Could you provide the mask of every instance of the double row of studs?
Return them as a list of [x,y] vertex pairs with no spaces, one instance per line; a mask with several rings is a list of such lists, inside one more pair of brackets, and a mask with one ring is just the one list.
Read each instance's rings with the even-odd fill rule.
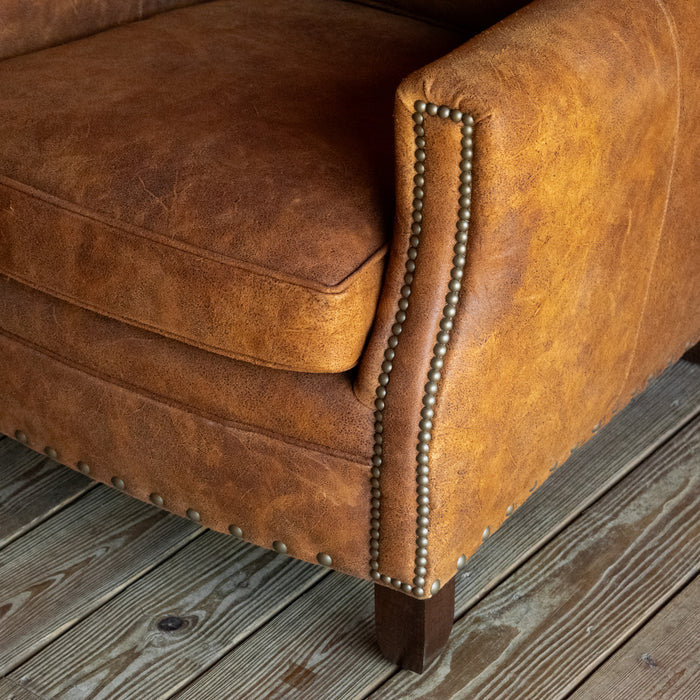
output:
[[[474,119],[459,110],[417,100],[413,116],[416,148],[411,235],[406,255],[404,280],[393,325],[389,336],[376,391],[374,451],[371,483],[372,491],[370,535],[370,573],[372,578],[419,597],[425,596],[427,568],[430,504],[429,481],[429,446],[432,436],[434,407],[445,354],[456,311],[464,268],[470,215],[473,147],[472,139]],[[442,317],[427,377],[419,427],[416,457],[416,490],[417,498],[416,543],[413,583],[403,582],[379,572],[379,547],[381,504],[380,478],[383,455],[383,424],[386,395],[396,349],[408,309],[422,229],[422,215],[425,179],[425,135],[424,122],[426,114],[449,120],[462,125],[458,222],[456,226],[453,263]],[[440,590],[440,581],[436,580],[429,591],[434,594]]]

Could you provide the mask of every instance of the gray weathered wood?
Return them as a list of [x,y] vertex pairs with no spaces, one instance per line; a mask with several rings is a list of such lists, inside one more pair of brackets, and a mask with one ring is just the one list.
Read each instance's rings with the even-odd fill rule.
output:
[[46,700],[33,693],[18,683],[8,678],[0,678],[0,697],[3,700]]
[[697,700],[700,696],[700,578],[696,578],[655,615],[653,619],[610,658],[571,696],[573,700]]
[[100,486],[0,551],[0,674],[5,674],[121,590],[181,547],[200,531],[193,523],[142,503],[121,493]]
[[0,441],[0,549],[29,530],[91,488],[95,485],[86,477],[81,474],[54,463],[45,456],[32,451],[16,441],[3,437]]
[[[264,688],[270,697],[341,697],[358,695],[375,687],[394,672],[394,667],[381,657],[374,642],[371,583],[334,575],[310,591],[253,638],[225,658],[182,694],[182,700],[216,698],[224,687],[244,688],[255,697],[254,688]],[[550,539],[584,507],[631,470],[648,454],[700,411],[700,369],[683,362],[672,368],[570,459],[567,465],[554,474],[471,559],[466,571],[457,579],[457,603],[459,615],[480,599],[531,553]],[[294,644],[286,641],[293,628]],[[290,685],[289,677],[300,686]]]
[[[131,586],[16,670],[11,677],[41,696],[56,698],[85,698],[109,700],[165,698],[193,679],[327,573],[324,569],[241,542],[229,536],[209,531]],[[173,617],[171,627],[183,624],[177,629],[162,632],[157,623]],[[236,696],[225,694],[220,698]]]
[[401,671],[371,696],[374,700],[446,697],[464,698],[561,697],[571,690],[672,597],[700,569],[700,417],[599,500],[467,614],[458,621],[444,655],[421,677]]
[[374,639],[372,583],[334,573],[282,612],[265,627],[234,650],[207,673],[177,696],[177,700],[213,700],[217,698],[277,698],[305,700],[309,698],[357,698],[367,686],[367,676],[377,682],[390,676],[396,668],[382,657]]

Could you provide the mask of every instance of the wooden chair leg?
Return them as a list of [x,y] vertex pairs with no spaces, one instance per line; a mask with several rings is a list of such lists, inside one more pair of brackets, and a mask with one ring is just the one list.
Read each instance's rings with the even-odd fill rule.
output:
[[454,618],[455,592],[455,579],[453,578],[435,595],[425,600],[417,599],[401,592],[378,584],[374,586],[375,602],[375,625],[378,644],[385,657],[405,669],[421,674],[441,652],[449,638]]
[[700,365],[700,343],[699,343],[692,347],[684,354],[683,359],[690,362]]

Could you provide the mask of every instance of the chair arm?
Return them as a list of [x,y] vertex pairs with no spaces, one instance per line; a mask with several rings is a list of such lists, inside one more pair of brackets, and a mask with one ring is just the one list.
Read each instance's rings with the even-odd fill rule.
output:
[[[396,225],[387,275],[374,328],[358,374],[356,390],[361,401],[372,402],[382,372],[378,400],[373,535],[380,545],[371,558],[374,576],[427,596],[436,580],[448,581],[488,535],[579,446],[700,334],[700,199],[697,194],[700,93],[698,86],[698,2],[639,0],[629,2],[544,0],[534,3],[441,59],[408,77],[398,91],[395,110],[397,195]],[[469,171],[473,175],[467,252],[459,247],[458,221],[467,218]],[[474,115],[472,171],[463,126],[467,121]],[[449,296],[451,279],[462,279],[457,300]],[[441,104],[451,109],[431,114]]]
[[111,27],[148,17],[157,13],[178,7],[195,4],[204,0],[121,0],[117,2],[112,0],[4,0],[0,4],[0,60],[31,52],[97,33]]

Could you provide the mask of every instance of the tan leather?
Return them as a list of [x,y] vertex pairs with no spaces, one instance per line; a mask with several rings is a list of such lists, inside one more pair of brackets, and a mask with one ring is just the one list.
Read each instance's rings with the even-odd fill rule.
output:
[[[518,505],[597,428],[700,335],[700,201],[697,196],[698,140],[698,3],[588,0],[571,4],[547,0],[535,3],[436,62],[406,78],[399,90],[395,114],[397,134],[397,219],[391,259],[375,327],[358,377],[358,396],[371,403],[399,296],[411,222],[414,154],[413,105],[418,98],[470,112],[476,120],[471,230],[460,302],[439,385],[430,452],[430,518],[428,583],[453,577],[459,555],[474,553],[487,526],[492,532],[505,520],[508,506]],[[409,306],[387,390],[383,442],[380,573],[406,581],[414,577],[416,448],[422,398],[449,277],[457,216],[461,133],[457,124],[426,116],[426,177],[421,240]]]
[[403,75],[460,43],[455,34],[403,17],[352,4],[313,0],[296,3],[223,0],[169,12],[79,41],[0,63],[0,247],[0,271],[40,290],[98,312],[220,354],[263,365],[307,372],[340,372],[357,363],[374,317],[393,208],[391,165],[391,96]]
[[244,539],[271,549],[274,540],[283,542],[291,556],[315,562],[318,553],[331,555],[333,567],[354,575],[367,569],[367,529],[369,505],[366,490],[370,470],[366,462],[357,462],[304,448],[198,414],[102,379],[62,362],[0,333],[0,432],[11,435],[19,428],[29,437],[29,445],[40,452],[49,445],[58,451],[58,461],[75,468],[79,461],[89,464],[91,477],[111,485],[113,476],[123,480],[126,493],[146,501],[153,492],[161,496],[167,509],[185,517],[190,508],[199,513],[201,525],[225,532],[231,524],[241,528]]
[[315,451],[324,452],[368,464],[372,453],[372,411],[357,401],[352,390],[352,378],[348,373],[310,374],[270,369],[216,355],[88,311],[0,276],[0,330],[47,354],[104,380],[130,389],[186,411],[195,413],[221,423],[256,432]]
[[145,18],[170,9],[194,4],[204,0],[1,0],[0,5],[0,59],[11,57],[45,48],[102,31],[110,27]]
[[[222,0],[169,13],[72,44],[0,62],[0,269],[14,279],[0,278],[0,432],[25,432],[33,449],[54,448],[65,465],[90,464],[90,475],[106,483],[123,478],[127,492],[146,501],[155,492],[174,513],[199,512],[202,524],[224,531],[233,524],[257,545],[283,541],[291,555],[312,561],[323,551],[342,572],[369,577],[370,457],[373,447],[372,402],[403,278],[412,211],[414,163],[413,102],[420,98],[473,113],[476,120],[472,223],[461,297],[438,390],[430,457],[430,522],[427,584],[454,576],[458,556],[475,552],[487,527],[493,531],[569,453],[700,335],[699,212],[696,184],[699,129],[697,2],[538,1],[449,54],[454,35],[360,5],[311,0],[295,3]],[[407,314],[394,361],[384,413],[380,572],[410,583],[414,573],[416,510],[415,457],[422,397],[452,264],[461,138],[457,124],[431,115],[426,118],[426,178],[421,240]],[[386,103],[399,74],[446,53],[403,81],[396,102],[396,224],[384,283],[381,278],[386,222],[392,207]],[[344,367],[358,355],[382,284],[374,328],[356,376],[313,372]],[[276,370],[260,364],[277,364],[306,372]]]

